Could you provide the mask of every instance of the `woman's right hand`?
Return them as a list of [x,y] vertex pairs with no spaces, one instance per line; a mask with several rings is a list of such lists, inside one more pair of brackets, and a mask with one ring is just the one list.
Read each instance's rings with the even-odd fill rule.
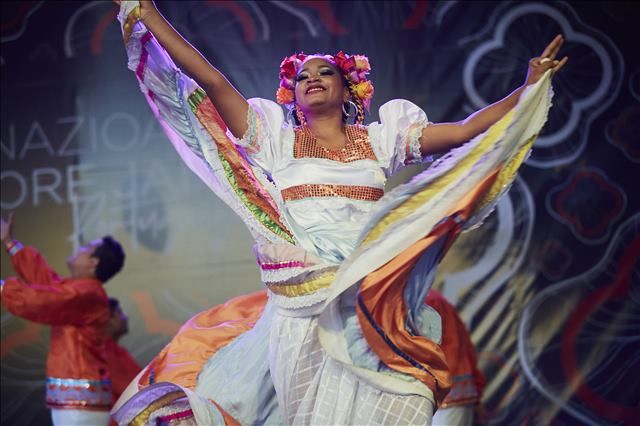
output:
[[[144,21],[145,18],[150,15],[158,11],[153,0],[138,0],[140,7],[140,19]],[[113,0],[118,6],[120,5],[122,0]]]
[[[214,106],[233,135],[237,138],[243,137],[247,130],[247,118],[248,104],[245,98],[231,84],[225,76],[213,66],[189,43],[184,39],[159,11],[152,0],[139,0],[140,10],[140,19],[169,56],[184,73],[192,78],[206,92]],[[125,0],[113,0],[118,4]]]

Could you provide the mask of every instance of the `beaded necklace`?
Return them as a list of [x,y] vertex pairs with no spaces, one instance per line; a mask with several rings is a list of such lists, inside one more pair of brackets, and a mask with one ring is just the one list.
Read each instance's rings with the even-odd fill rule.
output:
[[345,129],[347,141],[344,147],[336,150],[324,147],[317,142],[317,139],[306,125],[295,127],[294,158],[323,158],[346,163],[366,159],[377,160],[370,143],[367,128],[361,125],[347,125]]

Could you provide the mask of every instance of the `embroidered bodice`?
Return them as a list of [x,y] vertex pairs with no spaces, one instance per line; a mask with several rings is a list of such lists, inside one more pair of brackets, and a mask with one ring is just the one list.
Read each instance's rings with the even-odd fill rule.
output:
[[346,125],[347,143],[341,150],[332,150],[319,145],[307,126],[295,127],[286,122],[280,106],[270,101],[259,99],[251,99],[248,120],[249,128],[245,136],[236,142],[244,148],[251,162],[259,166],[269,175],[279,191],[288,216],[310,236],[318,255],[328,262],[339,263],[353,250],[358,236],[375,202],[383,196],[387,176],[406,165],[421,161],[418,139],[422,130],[428,123],[426,115],[421,109],[407,101],[398,100],[387,103],[380,110],[381,121],[367,126],[357,125]]

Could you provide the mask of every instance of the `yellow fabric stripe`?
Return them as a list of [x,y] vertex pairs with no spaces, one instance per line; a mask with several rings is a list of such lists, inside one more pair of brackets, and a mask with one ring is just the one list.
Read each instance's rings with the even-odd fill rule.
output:
[[536,134],[526,142],[501,170],[494,183],[488,192],[478,203],[478,209],[480,210],[492,203],[500,194],[505,186],[514,180],[517,173],[532,145],[538,136]]
[[147,425],[149,418],[153,412],[162,407],[171,403],[180,398],[185,396],[184,392],[180,391],[173,391],[157,399],[149,405],[132,420],[129,424],[129,426],[142,426]]
[[469,171],[482,155],[501,137],[512,122],[515,111],[512,109],[501,119],[490,128],[485,136],[468,155],[457,164],[452,171],[438,178],[424,189],[413,196],[390,212],[375,226],[371,230],[363,241],[362,245],[367,244],[379,238],[386,230],[390,226],[396,222],[408,216],[430,199],[445,189]]
[[329,286],[335,281],[336,273],[332,272],[311,280],[298,284],[287,285],[285,284],[267,284],[267,288],[274,293],[280,295],[288,297],[294,297],[307,295]]

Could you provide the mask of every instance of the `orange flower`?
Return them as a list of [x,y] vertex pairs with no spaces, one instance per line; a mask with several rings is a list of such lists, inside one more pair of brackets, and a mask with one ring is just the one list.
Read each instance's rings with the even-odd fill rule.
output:
[[294,101],[294,92],[291,90],[284,87],[279,87],[276,93],[276,99],[278,104],[282,104],[283,105],[291,103]]
[[359,99],[365,100],[369,98],[373,95],[374,90],[373,86],[370,81],[364,81],[354,85],[354,92]]

